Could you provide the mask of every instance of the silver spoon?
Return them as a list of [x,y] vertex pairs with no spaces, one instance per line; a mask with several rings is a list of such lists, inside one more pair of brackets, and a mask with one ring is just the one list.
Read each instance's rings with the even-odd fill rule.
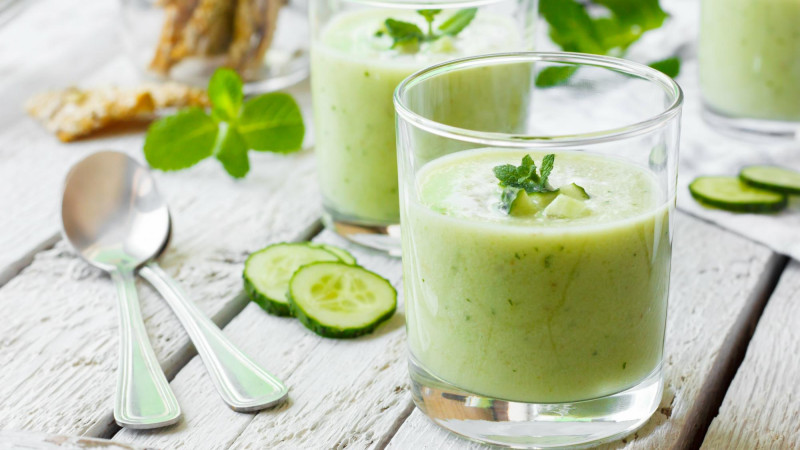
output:
[[152,179],[135,161],[123,154],[114,152],[100,152],[89,156],[76,164],[67,175],[63,194],[61,215],[64,235],[81,257],[91,264],[110,273],[117,287],[119,302],[120,347],[114,411],[114,419],[120,426],[137,429],[147,429],[170,425],[178,421],[181,414],[180,408],[150,345],[142,319],[134,278],[136,268],[159,253],[164,243],[163,230],[169,228],[169,214],[155,189]]
[[[139,274],[152,284],[166,300],[188,333],[206,366],[214,384],[225,402],[235,411],[246,412],[259,410],[275,405],[286,397],[288,390],[285,385],[254,362],[229,341],[219,328],[198,309],[192,302],[188,301],[180,286],[173,280],[152,259],[139,268]],[[146,177],[152,185],[152,194],[157,200],[159,206],[165,210],[167,218],[166,223],[159,222],[158,229],[152,229],[148,234],[147,239],[159,242],[158,255],[165,250],[171,234],[171,225],[166,204],[158,193],[148,171],[134,160],[120,153],[110,152],[102,152],[106,154],[124,156],[130,165],[135,167],[142,177]]]
[[177,283],[152,260],[139,270],[139,274],[144,278],[163,296],[186,330],[202,358],[215,386],[223,400],[235,411],[242,412],[256,411],[270,407],[284,400],[289,390],[282,382],[259,366],[228,340],[221,330],[190,301]]

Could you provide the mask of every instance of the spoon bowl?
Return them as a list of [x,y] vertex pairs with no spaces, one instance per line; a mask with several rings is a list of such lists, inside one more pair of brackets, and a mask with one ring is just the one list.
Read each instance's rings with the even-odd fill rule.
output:
[[102,151],[91,155],[81,161],[70,170],[66,180],[62,204],[62,218],[64,235],[81,257],[91,264],[107,271],[113,270],[120,265],[136,268],[160,253],[167,243],[170,231],[170,219],[167,205],[157,191],[154,181],[149,172],[132,158],[122,152]]
[[67,176],[63,193],[61,214],[64,237],[87,262],[108,272],[117,287],[119,302],[120,347],[114,411],[114,419],[120,426],[137,429],[145,429],[171,425],[180,419],[180,408],[150,345],[142,318],[134,280],[134,271],[161,251],[167,243],[170,233],[170,222],[168,209],[156,189],[154,181],[148,171],[132,158],[120,152],[104,151],[90,155],[73,166]]
[[[286,398],[288,390],[284,384],[246,355],[227,338],[223,332],[190,301],[177,283],[159,267],[154,259],[166,249],[171,235],[171,220],[167,205],[158,193],[154,181],[146,168],[125,154],[107,151],[91,155],[76,165],[68,175],[62,209],[65,236],[85,259],[94,265],[110,272],[115,281],[122,279],[121,298],[131,294],[135,300],[133,274],[135,269],[163,296],[186,330],[207,368],[212,381],[223,399],[233,410],[241,412],[258,411],[278,404]],[[131,313],[138,318],[138,302],[134,302],[137,310]],[[121,369],[127,361],[120,360]]]

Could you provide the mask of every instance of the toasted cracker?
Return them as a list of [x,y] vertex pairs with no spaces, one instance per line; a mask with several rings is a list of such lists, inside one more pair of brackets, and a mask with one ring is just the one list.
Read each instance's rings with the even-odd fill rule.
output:
[[35,96],[27,102],[26,109],[30,115],[42,122],[46,129],[54,134],[62,141],[69,142],[92,133],[113,124],[152,117],[158,110],[171,107],[198,106],[209,106],[209,101],[204,91],[176,83],[147,84],[134,88],[107,87],[84,90],[73,87],[60,91],[47,92]]

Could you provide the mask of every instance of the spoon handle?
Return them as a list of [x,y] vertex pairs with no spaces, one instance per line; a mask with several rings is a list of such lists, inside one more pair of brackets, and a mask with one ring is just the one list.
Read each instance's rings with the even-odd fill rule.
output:
[[171,425],[179,420],[181,413],[179,405],[151,347],[142,318],[132,270],[122,268],[111,272],[111,276],[117,287],[119,302],[120,352],[114,413],[115,421],[121,426],[134,429],[148,429]]
[[192,303],[187,298],[178,284],[153,261],[140,268],[139,272],[166,300],[186,330],[203,360],[214,384],[224,401],[234,410],[240,412],[256,411],[275,405],[286,397],[288,390],[282,382],[259,366],[229,341],[219,328]]

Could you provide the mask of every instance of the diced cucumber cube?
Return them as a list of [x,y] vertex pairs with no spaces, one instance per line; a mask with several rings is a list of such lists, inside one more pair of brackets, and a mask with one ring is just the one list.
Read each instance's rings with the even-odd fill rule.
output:
[[560,193],[568,196],[574,199],[581,200],[589,199],[590,197],[584,188],[574,183],[564,186],[560,187]]
[[551,192],[536,192],[529,194],[525,190],[520,190],[517,195],[516,199],[512,202],[509,211],[512,216],[522,217],[535,215],[536,213],[545,209],[558,195],[558,190]]
[[559,195],[544,209],[543,213],[546,217],[557,218],[564,218],[569,219],[585,217],[591,214],[591,209],[587,206],[583,200],[579,200],[567,195]]

